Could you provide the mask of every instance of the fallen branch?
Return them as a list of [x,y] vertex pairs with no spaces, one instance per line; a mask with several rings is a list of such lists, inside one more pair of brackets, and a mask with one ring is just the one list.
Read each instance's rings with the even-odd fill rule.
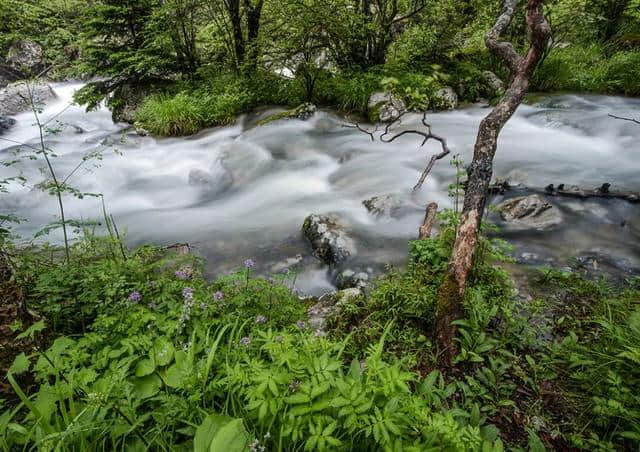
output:
[[612,118],[625,121],[632,122],[636,124],[640,125],[640,120],[632,119],[634,118],[621,117],[611,114],[607,115]]
[[512,186],[507,182],[496,182],[490,185],[489,190],[490,194],[503,194],[509,191],[516,190],[526,191],[554,196],[568,197],[586,199],[591,198],[620,199],[632,203],[640,203],[640,192],[611,191],[611,183],[605,183],[595,189],[582,189],[575,185],[568,187],[564,184],[560,184],[557,186],[550,184],[543,188],[528,187],[520,185],[516,186]]
[[[401,119],[410,112],[405,111],[392,121],[386,125],[384,131],[379,138],[382,143],[390,143],[405,135],[417,135],[422,137],[423,139],[419,147],[422,148],[430,140],[434,140],[440,143],[442,150],[439,154],[433,155],[429,160],[426,167],[417,183],[413,188],[414,192],[420,189],[437,161],[442,159],[451,153],[451,151],[448,146],[446,138],[433,133],[431,125],[426,121],[427,111],[423,112],[421,123],[425,127],[426,131],[411,129],[401,131],[388,138],[387,137],[392,131],[394,127],[401,124]],[[371,140],[375,142],[375,134],[379,129],[377,124],[373,130],[364,129],[358,122],[351,124],[344,124],[343,127],[354,128],[370,136]]]

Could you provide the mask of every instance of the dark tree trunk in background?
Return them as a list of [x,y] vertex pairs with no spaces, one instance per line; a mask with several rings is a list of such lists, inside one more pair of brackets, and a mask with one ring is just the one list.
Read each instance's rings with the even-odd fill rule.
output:
[[248,53],[246,62],[250,70],[254,70],[257,66],[258,54],[258,41],[260,26],[260,21],[264,0],[258,0],[254,6],[251,0],[245,0],[245,7],[247,18],[246,17],[247,25],[247,41]]
[[493,159],[496,151],[498,137],[502,129],[521,103],[528,91],[531,78],[544,52],[551,35],[551,30],[545,18],[543,8],[544,0],[527,0],[526,19],[530,46],[525,56],[518,55],[512,43],[500,40],[514,17],[519,0],[505,0],[502,13],[486,36],[485,41],[490,51],[504,62],[510,73],[510,83],[505,95],[487,117],[481,122],[474,150],[474,155],[469,171],[462,213],[451,260],[438,294],[436,324],[436,341],[443,355],[443,363],[450,366],[458,351],[455,339],[457,328],[452,322],[463,317],[463,308],[462,304],[469,275],[473,265],[480,227],[486,204],[489,185],[491,181],[493,169]]

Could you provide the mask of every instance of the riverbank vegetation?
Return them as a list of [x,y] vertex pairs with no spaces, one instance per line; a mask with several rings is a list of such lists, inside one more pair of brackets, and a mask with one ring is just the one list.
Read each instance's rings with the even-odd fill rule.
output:
[[585,280],[579,273],[548,269],[530,270],[525,294],[516,295],[499,244],[483,240],[465,299],[465,319],[459,321],[461,350],[454,369],[442,369],[430,333],[437,289],[448,260],[455,231],[455,216],[442,216],[443,228],[438,238],[412,242],[410,266],[381,278],[367,296],[343,297],[329,317],[327,331],[319,331],[307,319],[307,310],[318,301],[295,294],[295,275],[288,270],[265,279],[254,276],[252,259],[240,264],[239,271],[211,282],[202,277],[201,263],[193,256],[147,246],[123,252],[117,240],[88,236],[73,246],[68,265],[56,250],[20,251],[4,246],[2,298],[21,302],[22,309],[14,313],[2,345],[17,344],[2,387],[3,412],[0,418],[0,447],[4,450],[219,450],[384,450],[533,450],[579,448],[589,450],[634,449],[640,440],[638,353],[640,349],[640,280],[617,283]]
[[[316,298],[298,294],[293,268],[262,275],[252,257],[238,263],[238,270],[210,279],[204,276],[204,262],[185,246],[128,248],[104,202],[101,222],[65,218],[64,196],[101,197],[71,187],[68,175],[60,180],[52,164],[55,129],[41,121],[30,83],[25,84],[41,144],[2,162],[9,169],[21,158],[46,162],[48,179],[39,185],[59,205],[59,216],[41,234],[62,228],[65,246],[18,242],[9,225],[22,220],[16,215],[0,214],[0,450],[126,451],[452,451],[635,450],[640,446],[640,280],[636,277],[599,279],[575,269],[515,267],[505,252],[509,244],[486,235],[490,227],[484,217],[498,133],[524,98],[539,59],[543,60],[532,83],[541,88],[636,94],[632,79],[638,71],[632,35],[639,13],[633,1],[557,1],[544,17],[540,0],[527,2],[527,29],[508,0],[501,16],[497,4],[476,1],[458,2],[344,1],[273,2],[257,0],[134,2],[106,0],[83,6],[77,16],[45,20],[39,3],[26,3],[30,25],[3,25],[17,37],[65,20],[84,21],[77,57],[56,69],[100,76],[76,96],[91,107],[106,99],[115,116],[162,135],[188,135],[210,125],[231,123],[238,114],[266,104],[295,105],[304,101],[336,106],[346,112],[370,115],[371,95],[379,91],[400,100],[411,111],[451,106],[451,92],[464,101],[495,98],[498,106],[482,124],[469,174],[455,155],[456,181],[450,188],[456,210],[438,213],[438,232],[433,238],[428,214],[419,239],[410,242],[407,268],[391,268],[365,288],[353,287]],[[443,150],[430,164],[449,155],[447,142],[428,130],[408,132],[439,141]],[[507,75],[500,63],[509,67],[510,89],[504,97],[497,74]],[[19,175],[0,180],[2,194],[25,178]],[[70,175],[101,154],[95,150],[81,158]],[[551,49],[548,20],[559,22]],[[487,42],[496,57],[490,57],[481,40],[488,28]],[[51,49],[73,45],[61,38]],[[460,213],[458,195],[466,195]],[[451,321],[441,325],[443,310]]]
[[[88,84],[76,99],[92,108],[106,97],[117,119],[134,122],[154,133],[164,135],[185,135],[204,127],[229,123],[239,114],[261,105],[295,106],[307,101],[367,116],[371,94],[391,89],[410,109],[418,111],[446,106],[441,100],[442,88],[450,87],[462,103],[498,97],[507,75],[497,60],[488,54],[483,36],[501,7],[498,1],[355,1],[222,1],[186,0],[129,2],[110,0],[90,3],[72,2],[9,1],[2,3],[7,15],[17,19],[4,22],[0,50],[5,54],[18,39],[32,39],[43,45],[53,76],[96,76],[102,79]],[[559,0],[546,4],[546,12],[555,34],[534,80],[532,91],[573,91],[613,94],[637,95],[640,31],[640,8],[635,0]],[[526,45],[517,26],[509,33],[518,47]]]

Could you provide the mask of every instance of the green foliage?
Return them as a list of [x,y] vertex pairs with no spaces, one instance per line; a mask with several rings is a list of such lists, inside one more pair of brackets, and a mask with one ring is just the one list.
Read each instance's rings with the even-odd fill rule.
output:
[[544,284],[552,290],[565,293],[563,311],[556,327],[564,333],[551,350],[550,362],[558,372],[558,377],[567,382],[568,388],[575,396],[581,412],[595,425],[588,436],[573,435],[572,439],[578,446],[586,448],[631,448],[640,443],[640,396],[637,389],[640,382],[639,362],[640,356],[640,286],[636,280],[622,288],[613,288],[600,282],[584,281],[574,275],[548,271],[542,277]]
[[190,135],[205,127],[229,124],[241,113],[246,112],[259,105],[282,104],[297,100],[295,96],[289,96],[293,88],[291,82],[270,74],[259,72],[250,77],[240,77],[231,73],[215,76],[195,85],[187,84],[184,89],[175,94],[160,94],[147,97],[136,113],[136,121],[149,132],[160,135],[171,136]]
[[147,130],[158,135],[169,136],[190,135],[195,133],[203,127],[204,123],[202,116],[202,111],[199,107],[200,99],[183,92],[172,97],[165,95],[158,95],[147,98],[136,113],[136,120]]
[[534,86],[537,91],[569,91],[635,95],[640,94],[637,83],[633,82],[637,79],[640,61],[640,53],[633,51],[623,51],[614,53],[611,57],[607,57],[603,48],[597,45],[592,45],[587,47],[571,46],[560,49],[554,49],[535,74],[534,79]]
[[[94,309],[82,335],[57,337],[49,349],[18,356],[7,378],[24,405],[25,410],[6,410],[0,419],[0,444],[7,449],[25,446],[61,450],[140,448],[179,450],[246,450],[247,446],[284,450],[426,450],[502,450],[494,430],[483,419],[460,410],[445,410],[441,404],[431,406],[434,389],[396,360],[383,360],[386,333],[377,341],[362,349],[360,358],[344,361],[345,342],[316,337],[295,320],[304,318],[306,307],[287,287],[289,276],[282,275],[271,281],[251,277],[249,267],[209,284],[193,266],[148,247],[132,253],[126,261],[76,246],[72,264],[30,272],[37,288],[29,304],[44,313],[67,298],[81,297],[81,306]],[[31,394],[18,383],[17,376],[30,371],[39,386]],[[69,332],[83,326],[66,323]],[[67,314],[78,316],[78,305]],[[23,334],[40,334],[37,329]]]

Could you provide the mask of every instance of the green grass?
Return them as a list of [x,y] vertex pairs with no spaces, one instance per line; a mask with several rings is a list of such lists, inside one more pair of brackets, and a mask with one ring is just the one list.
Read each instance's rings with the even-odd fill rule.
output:
[[640,51],[620,51],[608,56],[601,45],[585,46],[571,46],[561,49],[554,49],[537,71],[534,77],[533,86],[536,91],[567,91],[609,94],[640,95],[640,86],[637,82],[640,76]]

